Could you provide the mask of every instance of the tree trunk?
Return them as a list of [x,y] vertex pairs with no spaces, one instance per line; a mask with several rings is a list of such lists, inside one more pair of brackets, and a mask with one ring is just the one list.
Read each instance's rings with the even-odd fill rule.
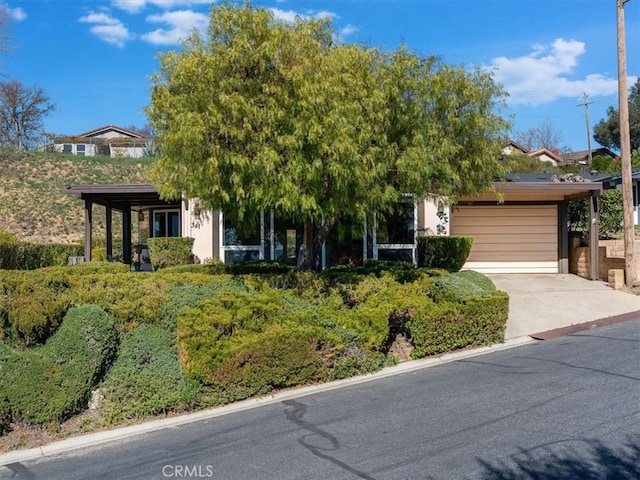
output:
[[315,235],[315,225],[312,219],[309,217],[305,219],[304,226],[302,247],[298,253],[298,269],[307,271],[320,269],[315,264],[314,260],[316,256],[314,239]]
[[298,260],[297,265],[300,270],[313,271],[320,271],[322,268],[322,247],[333,225],[333,222],[326,222],[321,225],[316,224],[310,216],[305,221],[304,225],[303,242],[302,246],[298,254]]

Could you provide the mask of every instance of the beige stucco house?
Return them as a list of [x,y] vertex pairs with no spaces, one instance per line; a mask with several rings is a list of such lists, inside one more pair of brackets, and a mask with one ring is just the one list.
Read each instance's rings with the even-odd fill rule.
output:
[[55,151],[59,152],[68,153],[80,156],[103,156],[129,158],[138,158],[144,156],[146,146],[153,139],[143,134],[112,125],[108,125],[76,135],[60,137],[56,139],[53,147]]
[[[506,181],[493,183],[492,190],[482,195],[458,198],[454,208],[437,198],[416,201],[409,196],[399,204],[392,214],[382,215],[371,214],[359,221],[340,222],[322,249],[321,267],[342,263],[359,264],[367,259],[417,261],[416,236],[438,234],[464,235],[473,237],[473,246],[465,268],[487,273],[569,273],[569,243],[567,215],[568,202],[577,199],[589,199],[590,212],[592,256],[590,278],[598,279],[597,200],[602,191],[602,182],[559,182],[544,178],[533,181]],[[80,185],[68,187],[67,191],[85,201],[85,260],[91,260],[92,210],[94,204],[106,207],[108,223],[113,210],[122,211],[126,230],[121,233],[124,239],[123,258],[128,259],[131,253],[131,222],[139,212],[149,223],[149,236],[182,236],[194,238],[193,252],[200,261],[219,260],[225,263],[236,263],[252,260],[274,260],[287,263],[295,263],[302,240],[302,226],[281,216],[274,210],[264,211],[255,218],[238,223],[232,215],[219,211],[201,213],[194,200],[162,201],[152,185]],[[108,224],[107,236],[113,235]],[[111,242],[107,237],[108,256]]]

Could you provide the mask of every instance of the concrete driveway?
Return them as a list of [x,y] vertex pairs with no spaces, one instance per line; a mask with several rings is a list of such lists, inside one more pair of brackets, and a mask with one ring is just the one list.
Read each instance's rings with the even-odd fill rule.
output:
[[640,318],[640,296],[612,289],[606,283],[599,281],[590,281],[574,275],[564,274],[488,274],[497,288],[508,293],[510,297],[510,308],[505,337],[509,339],[525,336],[578,324],[591,322],[622,314],[637,312]]

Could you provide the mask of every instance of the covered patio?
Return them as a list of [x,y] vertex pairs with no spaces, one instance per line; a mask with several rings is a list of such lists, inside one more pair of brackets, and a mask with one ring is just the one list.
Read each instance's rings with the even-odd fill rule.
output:
[[85,223],[84,248],[84,261],[89,262],[92,258],[92,241],[94,221],[93,216],[93,204],[104,206],[106,215],[106,230],[105,234],[107,259],[113,255],[113,211],[122,212],[122,221],[123,263],[129,264],[131,260],[132,246],[132,212],[140,212],[144,210],[175,208],[180,208],[180,200],[169,201],[161,199],[155,186],[148,184],[122,184],[118,185],[68,185],[63,192],[71,194],[84,201]]

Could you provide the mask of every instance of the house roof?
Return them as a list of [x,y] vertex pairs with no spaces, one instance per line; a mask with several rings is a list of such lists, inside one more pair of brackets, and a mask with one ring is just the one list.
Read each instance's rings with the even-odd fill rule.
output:
[[134,210],[142,208],[176,206],[180,204],[179,200],[162,200],[155,186],[148,184],[119,184],[107,185],[103,184],[101,185],[68,185],[63,191],[64,193],[71,194],[80,199],[87,200],[100,205],[107,206],[119,211]]
[[[622,175],[619,171],[618,173],[612,174],[607,174],[607,178],[606,179],[613,183],[620,183],[622,180]],[[632,181],[640,181],[640,168],[637,168],[632,170],[632,176],[631,174]]]
[[[574,164],[583,162],[584,163],[588,162],[589,154],[589,150],[583,150],[581,151],[569,152],[562,155],[565,162]],[[619,156],[607,148],[602,147],[595,149],[591,149],[591,153],[592,157],[601,156],[607,156],[611,158],[616,158]]]
[[541,148],[527,153],[525,154],[529,157],[537,157],[546,156],[552,159],[558,163],[563,163],[563,158],[556,153],[545,148]]
[[510,146],[516,149],[521,151],[523,153],[528,153],[528,149],[527,149],[513,140],[509,140],[503,144],[503,148]]
[[135,138],[148,138],[148,136],[142,133],[136,132],[123,128],[113,125],[107,125],[102,127],[92,130],[76,135],[78,137],[93,137],[110,131],[114,131],[126,137]]

